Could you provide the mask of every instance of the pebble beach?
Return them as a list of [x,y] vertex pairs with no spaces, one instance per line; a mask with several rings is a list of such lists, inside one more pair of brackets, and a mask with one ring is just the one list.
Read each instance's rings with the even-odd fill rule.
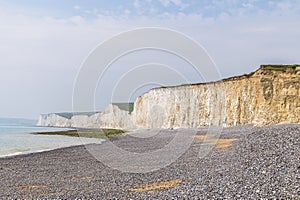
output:
[[[209,140],[205,142],[205,128],[197,130],[197,134],[187,151],[174,162],[167,166],[155,171],[144,173],[129,173],[110,168],[94,158],[84,146],[76,146],[44,152],[16,156],[0,159],[0,199],[250,199],[267,198],[300,199],[300,124],[282,124],[262,127],[242,126],[223,129],[218,141]],[[159,134],[147,139],[142,138],[138,139],[133,137],[129,134],[117,136],[110,138],[113,143],[129,151],[145,151],[160,148],[173,139],[175,130],[161,130]],[[204,157],[199,157],[199,145],[213,145],[212,150]],[[89,144],[89,149],[103,144]]]

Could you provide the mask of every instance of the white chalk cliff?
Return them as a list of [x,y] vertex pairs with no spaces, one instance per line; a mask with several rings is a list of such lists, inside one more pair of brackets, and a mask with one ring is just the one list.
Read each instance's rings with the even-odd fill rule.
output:
[[193,128],[210,125],[234,126],[244,124],[253,124],[258,126],[282,123],[300,123],[300,66],[272,66],[263,66],[254,73],[246,75],[225,79],[217,82],[178,86],[157,88],[153,89],[139,97],[134,103],[134,108],[132,113],[118,108],[120,107],[113,105],[109,105],[103,112],[90,115],[82,115],[78,114],[68,118],[62,116],[58,114],[51,114],[41,115],[38,122],[38,126],[72,127],[93,128],[114,128],[123,129],[152,128],[179,128],[177,127]]

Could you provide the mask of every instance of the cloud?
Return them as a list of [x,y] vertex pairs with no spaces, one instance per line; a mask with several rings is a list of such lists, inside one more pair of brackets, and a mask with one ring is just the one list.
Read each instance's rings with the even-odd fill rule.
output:
[[[20,14],[5,12],[0,12],[0,17],[5,20],[0,20],[0,53],[1,57],[0,64],[0,89],[2,98],[0,100],[1,112],[2,116],[15,116],[36,118],[39,113],[66,111],[72,110],[72,91],[75,78],[81,64],[92,49],[105,40],[121,32],[135,28],[147,26],[169,28],[183,33],[193,38],[199,43],[205,47],[218,66],[223,77],[246,73],[256,69],[259,64],[270,63],[300,63],[299,53],[300,49],[299,41],[300,29],[298,20],[300,16],[299,4],[293,4],[289,1],[292,6],[274,5],[270,10],[261,10],[253,3],[256,8],[250,12],[245,8],[238,7],[230,13],[223,11],[214,16],[206,16],[201,13],[185,13],[181,12],[171,13],[164,17],[162,13],[149,17],[145,16],[141,17],[129,16],[129,12],[118,15],[98,15],[92,19],[78,14],[66,17],[34,17],[28,14]],[[289,12],[283,12],[285,8],[290,8]],[[176,5],[171,0],[169,4]],[[238,12],[241,8],[245,12]]]
[[160,3],[165,7],[167,7],[171,5],[172,4],[176,6],[181,8],[182,9],[186,8],[189,4],[185,3],[184,3],[180,0],[159,0]]
[[72,9],[76,10],[80,10],[82,8],[80,6],[76,5],[72,7],[74,8]]
[[124,12],[125,15],[127,16],[131,14],[131,11],[127,9],[125,9]]
[[159,0],[161,4],[165,7],[168,7],[170,4],[170,0]]
[[134,3],[133,4],[134,8],[138,9],[142,6],[141,5],[139,0],[134,0]]

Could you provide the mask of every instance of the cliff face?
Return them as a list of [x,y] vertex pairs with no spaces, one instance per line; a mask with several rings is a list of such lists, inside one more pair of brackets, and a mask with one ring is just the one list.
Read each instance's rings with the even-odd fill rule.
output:
[[103,112],[90,115],[82,114],[77,114],[69,118],[63,117],[60,113],[56,113],[40,115],[37,125],[40,126],[66,127],[89,128],[101,128],[124,129],[135,129],[136,126],[132,123],[131,116],[128,111],[120,110],[117,106],[110,104]]
[[118,128],[130,129],[141,128],[158,128],[197,127],[211,125],[216,125],[233,126],[241,124],[253,124],[257,126],[281,123],[300,123],[300,68],[296,67],[284,69],[270,66],[263,66],[253,74],[230,78],[219,82],[153,89],[138,98],[134,104],[134,111],[130,114],[125,110],[120,110],[117,106],[109,105],[105,111],[89,116],[82,116],[78,115],[68,119],[54,114],[50,114],[46,116],[41,116],[38,125],[45,126],[74,127],[87,127]]

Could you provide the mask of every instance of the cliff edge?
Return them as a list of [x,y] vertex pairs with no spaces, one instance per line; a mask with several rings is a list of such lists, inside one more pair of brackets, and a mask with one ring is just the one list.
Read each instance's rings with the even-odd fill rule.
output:
[[259,69],[252,73],[225,79],[215,82],[157,88],[153,89],[137,98],[134,104],[132,113],[117,106],[112,104],[107,107],[103,112],[87,114],[85,113],[73,115],[72,114],[68,117],[59,113],[55,114],[51,114],[41,115],[38,122],[39,126],[75,127],[92,128],[116,128],[126,129],[149,128],[194,128],[211,125],[224,126],[234,126],[244,124],[251,124],[259,126],[282,123],[300,123],[300,65],[262,65]]

